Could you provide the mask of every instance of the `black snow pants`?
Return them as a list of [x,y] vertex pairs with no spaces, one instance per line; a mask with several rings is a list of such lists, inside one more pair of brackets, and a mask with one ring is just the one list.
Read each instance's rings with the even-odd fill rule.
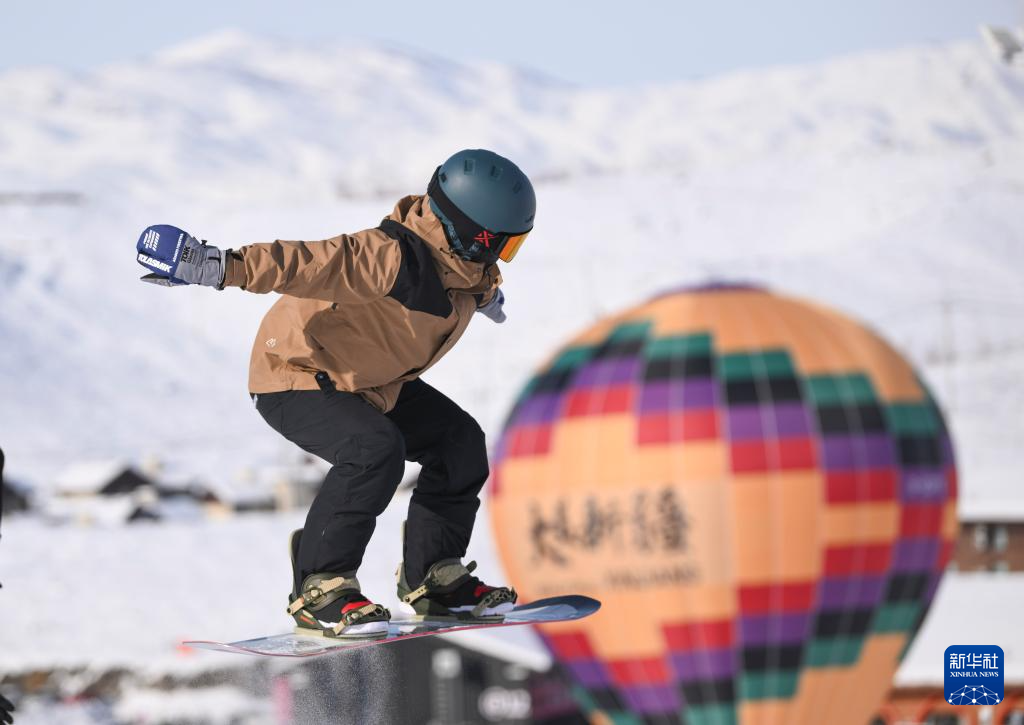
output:
[[405,460],[418,462],[423,466],[409,504],[403,555],[407,580],[415,587],[436,560],[465,557],[479,503],[478,495],[487,478],[488,470],[484,435],[476,421],[449,398],[419,379],[404,383],[395,407],[385,415],[355,394],[336,390],[288,391],[257,395],[256,408],[269,424],[291,442],[333,465],[308,512],[298,554],[297,588],[308,574],[319,572],[347,573],[358,568],[379,516],[391,501],[403,474]]

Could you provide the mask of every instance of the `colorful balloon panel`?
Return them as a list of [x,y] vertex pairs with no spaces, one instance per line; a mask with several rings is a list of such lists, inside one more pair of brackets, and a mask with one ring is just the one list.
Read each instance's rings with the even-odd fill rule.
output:
[[574,591],[602,599],[603,611],[585,621],[543,628],[542,638],[576,680],[578,696],[590,709],[613,722],[760,723],[866,723],[885,695],[900,656],[931,601],[956,535],[956,475],[950,440],[940,412],[912,367],[879,336],[832,310],[755,288],[713,287],[669,293],[596,325],[557,352],[523,389],[498,442],[492,467],[490,507],[500,551],[513,583],[529,599]]

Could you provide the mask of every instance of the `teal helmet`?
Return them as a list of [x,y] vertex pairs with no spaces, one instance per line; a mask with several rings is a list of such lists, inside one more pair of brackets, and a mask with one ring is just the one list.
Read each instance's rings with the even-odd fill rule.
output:
[[536,205],[534,189],[528,177],[511,161],[491,151],[477,149],[458,151],[436,169],[427,190],[431,208],[440,220],[451,248],[458,256],[471,261],[492,263],[498,260],[511,261],[533,227]]

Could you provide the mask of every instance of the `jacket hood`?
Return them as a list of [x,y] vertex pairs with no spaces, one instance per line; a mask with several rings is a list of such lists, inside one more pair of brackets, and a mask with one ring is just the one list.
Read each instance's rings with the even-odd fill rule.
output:
[[500,284],[501,277],[496,265],[465,260],[453,253],[450,248],[440,221],[430,208],[427,195],[410,195],[399,200],[388,218],[401,224],[417,234],[428,244],[432,257],[442,273],[442,281],[447,289],[457,289],[476,294],[486,293]]

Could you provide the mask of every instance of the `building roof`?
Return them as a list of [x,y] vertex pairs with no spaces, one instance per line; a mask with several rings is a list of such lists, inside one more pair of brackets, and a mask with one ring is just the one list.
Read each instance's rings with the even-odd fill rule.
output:
[[1003,649],[1005,660],[1005,683],[1017,685],[1024,684],[1024,629],[1020,623],[1022,607],[1024,603],[1024,573],[971,573],[947,572],[940,585],[928,615],[906,655],[894,678],[895,687],[944,686],[944,652],[949,645],[997,645]]
[[101,460],[85,461],[72,464],[61,470],[54,479],[54,488],[57,493],[74,494],[97,493],[107,484],[123,472],[131,469],[131,465],[123,459],[105,459]]
[[963,523],[978,523],[987,522],[1010,523],[1024,523],[1024,496],[1017,498],[961,498],[958,502],[959,519]]

